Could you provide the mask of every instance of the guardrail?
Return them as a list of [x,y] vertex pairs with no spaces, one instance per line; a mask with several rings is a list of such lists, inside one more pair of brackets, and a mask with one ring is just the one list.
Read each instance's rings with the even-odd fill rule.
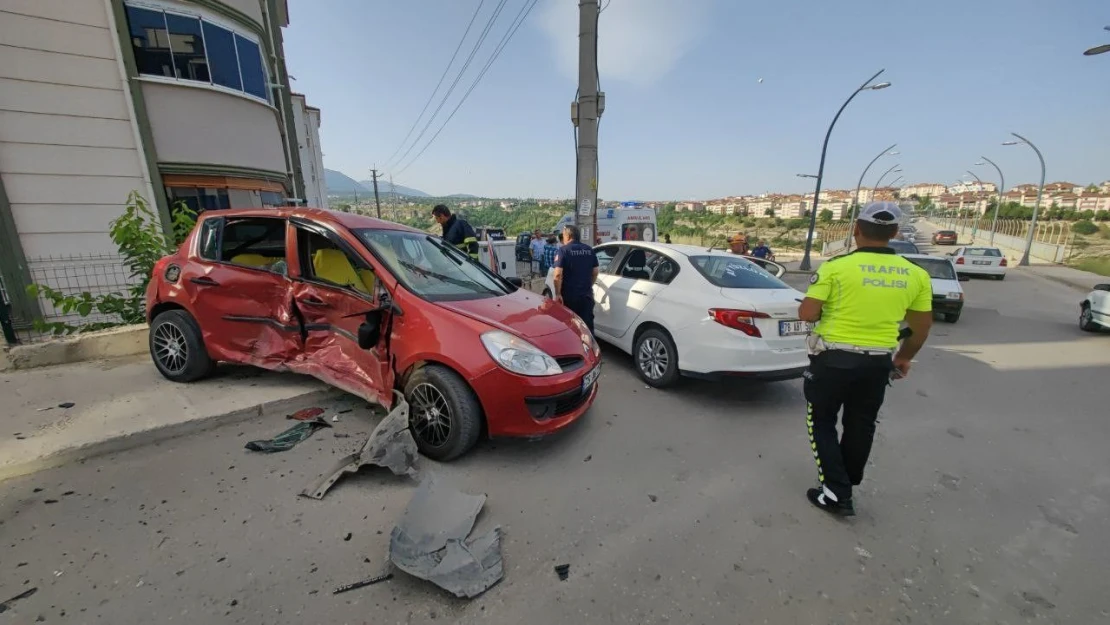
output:
[[[1030,250],[1030,257],[1052,263],[1062,263],[1067,259],[1069,247],[1073,239],[1068,222],[1055,221],[1038,223]],[[1024,251],[1030,225],[1029,221],[1008,219],[997,221],[992,244],[1020,258]],[[971,236],[969,243],[983,245],[989,244],[991,240],[990,220],[985,219],[953,218],[942,218],[928,222],[936,228],[956,230],[961,236]]]

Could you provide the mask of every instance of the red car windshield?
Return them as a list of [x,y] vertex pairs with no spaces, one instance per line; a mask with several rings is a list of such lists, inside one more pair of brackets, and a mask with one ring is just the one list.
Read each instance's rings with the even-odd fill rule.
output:
[[408,290],[428,301],[460,301],[502,296],[511,292],[504,282],[454,247],[439,239],[423,233],[398,230],[358,229],[353,232],[389,269]]

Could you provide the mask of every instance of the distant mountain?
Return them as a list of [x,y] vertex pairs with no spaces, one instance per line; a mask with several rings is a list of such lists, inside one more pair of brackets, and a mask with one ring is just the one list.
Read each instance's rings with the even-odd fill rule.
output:
[[480,199],[479,196],[468,194],[458,193],[460,194],[452,194],[444,197],[447,198],[460,199]]
[[[432,197],[428,193],[412,188],[397,184],[392,185],[386,180],[379,178],[378,186],[379,194],[386,194],[391,192],[408,197]],[[373,189],[373,180],[364,180],[359,183],[372,193]]]
[[371,191],[353,179],[340,172],[324,168],[327,193],[336,194],[372,193],[372,189]]

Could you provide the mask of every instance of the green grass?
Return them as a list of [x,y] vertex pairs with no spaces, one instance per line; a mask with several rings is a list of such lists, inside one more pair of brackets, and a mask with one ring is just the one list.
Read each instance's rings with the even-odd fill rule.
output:
[[1072,265],[1074,268],[1106,276],[1110,276],[1110,258],[1104,257],[1097,257],[1095,258],[1086,258],[1075,261]]

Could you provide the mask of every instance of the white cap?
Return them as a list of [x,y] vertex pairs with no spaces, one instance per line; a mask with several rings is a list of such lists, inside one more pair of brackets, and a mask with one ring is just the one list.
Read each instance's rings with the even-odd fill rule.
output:
[[861,210],[858,216],[859,220],[881,225],[891,225],[900,223],[902,216],[902,211],[896,203],[887,201],[871,202]]

